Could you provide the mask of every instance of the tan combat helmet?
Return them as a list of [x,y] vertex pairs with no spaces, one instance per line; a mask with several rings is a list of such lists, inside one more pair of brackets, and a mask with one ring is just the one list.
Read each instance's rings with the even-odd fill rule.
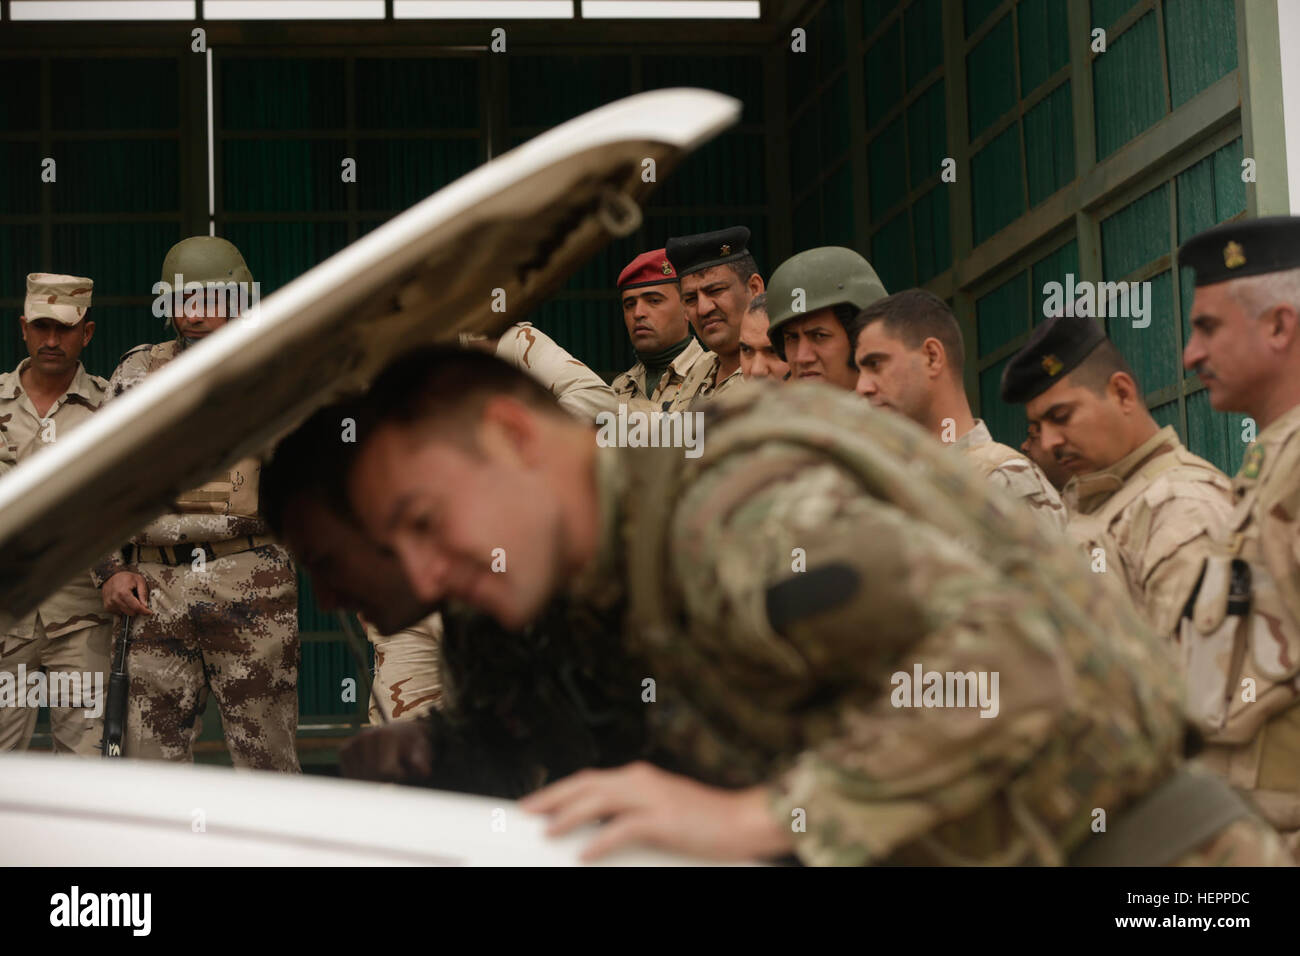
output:
[[776,269],[767,285],[767,299],[770,324],[768,333],[775,352],[785,361],[784,340],[780,330],[783,324],[804,317],[824,308],[846,305],[860,311],[888,294],[870,263],[856,252],[846,247],[831,246],[810,249],[790,257]]

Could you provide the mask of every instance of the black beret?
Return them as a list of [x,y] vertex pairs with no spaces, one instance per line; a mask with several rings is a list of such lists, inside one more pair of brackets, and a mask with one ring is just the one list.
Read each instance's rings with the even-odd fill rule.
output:
[[1013,356],[1004,368],[1000,390],[1002,401],[1014,404],[1026,403],[1046,390],[1082,363],[1093,350],[1107,337],[1093,318],[1085,316],[1057,316],[1046,320],[1037,327],[1024,347]]
[[1237,278],[1300,268],[1300,217],[1276,216],[1220,224],[1189,239],[1179,250],[1179,264],[1195,270],[1195,286],[1209,285]]
[[666,255],[679,277],[735,261],[749,255],[747,247],[751,231],[742,225],[712,232],[669,238],[666,245]]

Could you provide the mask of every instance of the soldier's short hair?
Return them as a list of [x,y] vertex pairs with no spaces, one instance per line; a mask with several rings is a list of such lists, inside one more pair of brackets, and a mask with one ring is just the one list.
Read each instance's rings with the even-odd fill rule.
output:
[[767,293],[764,291],[754,296],[748,305],[746,311],[767,313]]
[[746,284],[750,277],[758,273],[758,269],[756,261],[752,255],[747,253],[743,256],[726,264],[737,276],[740,280],[742,284]]
[[855,352],[860,331],[875,322],[881,322],[889,335],[902,341],[909,350],[917,350],[927,338],[935,338],[942,344],[955,378],[961,379],[965,360],[963,336],[955,315],[941,298],[923,289],[909,289],[880,299],[858,313],[847,326],[851,347]]
[[337,499],[336,488],[329,476],[345,472],[355,452],[356,444],[343,439],[350,419],[354,424],[357,412],[355,400],[323,407],[277,444],[270,460],[262,468],[259,478],[259,512],[275,536],[283,537],[285,514],[291,499],[317,495],[341,511],[345,510]]
[[[1137,384],[1137,377],[1132,368],[1116,345],[1108,339],[1103,339],[1087,356],[1082,362],[1065,376],[1074,385],[1086,388],[1098,395],[1105,395],[1108,384],[1115,373],[1122,373],[1128,376]],[[1141,400],[1141,389],[1139,384],[1137,392]]]

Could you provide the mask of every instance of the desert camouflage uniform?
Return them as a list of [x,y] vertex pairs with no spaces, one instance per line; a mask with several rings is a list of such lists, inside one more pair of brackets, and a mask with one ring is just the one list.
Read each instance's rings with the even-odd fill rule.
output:
[[[46,598],[37,609],[19,620],[7,619],[0,635],[0,671],[16,675],[20,663],[31,673],[44,668],[48,672],[101,674],[101,686],[106,686],[113,623],[86,571]],[[107,398],[109,383],[79,366],[67,392],[52,404],[42,420],[22,387],[20,376],[32,360],[24,359],[14,371],[0,376],[0,476],[44,447],[43,434],[55,441],[91,416]],[[93,679],[90,688],[83,688],[80,707],[51,707],[51,728],[55,751],[97,756],[102,738],[102,702],[96,701]],[[0,707],[0,752],[29,747],[37,716],[37,707]],[[86,717],[85,710],[100,711],[99,717]]]
[[[383,635],[373,625],[363,621],[365,631],[375,650],[374,688],[384,704],[386,716],[391,720],[411,719],[422,716],[441,704],[442,693],[441,650],[443,627],[441,615],[433,614],[421,622],[390,635]],[[372,696],[369,707],[369,720],[372,725],[381,723],[377,707]]]
[[1203,562],[1217,538],[1221,538],[1232,509],[1230,480],[1221,471],[1184,448],[1172,426],[1166,426],[1128,455],[1107,469],[1074,478],[1065,488],[1063,497],[1070,516],[1067,530],[1091,559],[1095,548],[1104,549],[1106,574],[1120,582],[1156,633],[1174,640],[1180,615],[1197,582]]
[[[1227,523],[1226,547],[1210,559],[1195,608],[1194,620],[1183,622],[1182,645],[1193,718],[1211,742],[1201,761],[1251,798],[1265,818],[1283,833],[1292,849],[1300,854],[1300,706],[1295,706],[1300,687],[1300,404],[1264,429],[1249,449],[1232,485],[1235,506]],[[1226,589],[1211,569],[1236,557],[1250,564],[1251,607],[1248,615],[1226,606]]]
[[[707,362],[711,353],[707,353],[693,337],[687,347],[676,356],[659,382],[651,392],[647,393],[646,368],[640,360],[632,368],[613,379],[612,388],[620,402],[638,410],[661,411],[668,410],[682,392],[695,367]],[[694,398],[694,392],[687,392],[686,405]],[[692,379],[692,388],[698,388],[698,380]]]
[[[1134,804],[1179,774],[1183,739],[1182,688],[1162,646],[1126,601],[1112,600],[1067,539],[1041,535],[1030,513],[953,459],[929,434],[897,416],[872,414],[853,394],[792,384],[789,388],[748,390],[705,405],[705,454],[693,460],[667,450],[597,449],[597,479],[603,531],[599,554],[571,586],[571,595],[603,608],[626,600],[627,628],[656,685],[656,701],[647,705],[653,740],[699,779],[729,788],[767,784],[774,819],[794,830],[797,855],[807,863],[1064,863],[1107,838],[1091,831],[1099,808],[1116,830]],[[977,709],[895,707],[891,676],[920,664],[926,671],[999,673],[998,714],[982,719]],[[1160,844],[1165,860],[1261,862],[1286,858],[1275,833],[1252,823],[1227,830],[1221,819],[1208,826],[1177,828],[1195,840]]]
[[1028,505],[1042,529],[1058,532],[1065,531],[1068,516],[1059,495],[1036,464],[1020,452],[994,441],[985,422],[976,418],[974,427],[952,443],[976,469],[976,473],[1013,497],[1021,500]]
[[[98,587],[119,570],[133,570],[148,581],[151,615],[137,615],[133,621],[127,667],[130,680],[124,752],[129,757],[191,761],[209,691],[217,698],[228,750],[235,766],[296,772],[297,680],[301,654],[297,622],[297,577],[288,551],[274,541],[256,508],[260,460],[249,457],[199,488],[183,493],[174,504],[175,510],[152,521],[132,539],[133,565],[114,552],[91,572]],[[112,397],[117,397],[180,354],[179,340],[139,347],[127,353],[109,381]]]
[[611,388],[598,375],[556,343],[553,339],[526,321],[513,326],[502,335],[497,345],[496,356],[528,374],[551,390],[560,405],[576,417],[591,422],[602,410],[617,413],[619,399]]
[[693,364],[680,389],[667,408],[668,412],[688,410],[697,399],[709,399],[728,392],[743,382],[743,376],[739,366],[720,383],[716,382],[719,363],[719,359],[716,353],[708,352],[702,360]]

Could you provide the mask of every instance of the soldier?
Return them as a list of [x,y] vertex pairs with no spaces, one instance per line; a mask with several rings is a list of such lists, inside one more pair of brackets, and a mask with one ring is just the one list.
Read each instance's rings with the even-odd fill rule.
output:
[[742,381],[739,356],[741,322],[749,301],[765,288],[753,257],[747,248],[750,232],[746,227],[732,227],[724,230],[668,239],[666,253],[681,282],[681,296],[687,317],[702,342],[711,351],[704,359],[693,364],[677,396],[667,410],[685,410],[695,399],[718,395]]
[[1019,450],[1035,464],[1058,493],[1062,491],[1072,476],[1057,460],[1054,455],[1044,451],[1041,444],[1041,427],[1036,423],[1029,423],[1026,429],[1026,437]]
[[[357,419],[359,443],[339,474],[366,531],[398,556],[417,598],[461,600],[490,614],[508,631],[528,627],[557,596],[625,623],[583,633],[610,658],[633,655],[645,676],[620,690],[644,706],[653,743],[673,755],[685,777],[644,764],[576,774],[528,798],[523,808],[553,815],[552,833],[607,820],[587,858],[632,841],[723,859],[798,858],[812,863],[1263,863],[1288,859],[1276,836],[1221,781],[1180,768],[1184,733],[1179,686],[1159,644],[1126,601],[1113,601],[1068,542],[1041,534],[1028,514],[1011,509],[917,427],[830,388],[751,389],[705,404],[708,439],[698,459],[668,448],[603,448],[529,379],[483,356],[428,348],[394,363],[374,384]],[[497,546],[509,553],[509,573],[492,574],[484,555]],[[1093,831],[1099,808],[1108,815],[1106,833]]]
[[1062,316],[1050,318],[1037,327],[1025,346],[1010,359],[1003,373],[1001,396],[1005,402],[1024,404],[1030,424],[1039,426],[1041,447],[1074,475],[1062,496],[1069,514],[1068,531],[1091,558],[1093,568],[1116,578],[1157,633],[1173,640],[1177,636],[1178,622],[1214,538],[1222,533],[1232,506],[1227,476],[1183,446],[1172,426],[1159,428],[1147,409],[1133,371],[1093,318]]
[[855,388],[858,376],[848,332],[849,324],[858,312],[887,295],[883,285],[868,261],[852,250],[841,247],[821,247],[799,253],[782,263],[773,274],[769,290],[770,340],[777,354],[788,363],[793,379],[824,382],[850,391]]
[[856,391],[876,406],[903,414],[947,444],[957,449],[982,477],[1028,505],[1043,530],[1058,532],[1065,530],[1067,514],[1059,496],[1031,460],[1009,447],[994,441],[985,422],[973,417],[963,384],[964,344],[959,324],[943,300],[924,290],[914,288],[879,300],[858,314],[848,328],[858,375]]
[[1206,387],[1212,408],[1247,413],[1259,430],[1232,484],[1234,505],[1222,546],[1208,562],[1190,618],[1183,622],[1182,650],[1187,664],[1192,717],[1210,741],[1203,761],[1247,794],[1300,855],[1300,617],[1300,311],[1300,217],[1277,217],[1228,223],[1191,238],[1179,252],[1179,261],[1195,270],[1195,296],[1191,311],[1192,332],[1183,356],[1184,367],[1195,371]]
[[790,380],[789,366],[777,355],[768,335],[769,321],[767,310],[767,292],[757,294],[750,302],[742,319],[740,346],[740,361],[742,373],[745,379],[771,379],[781,383]]
[[[45,671],[54,750],[88,756],[97,754],[102,738],[104,676],[108,670],[113,620],[104,614],[96,591],[84,571],[46,598],[37,609],[20,619],[7,618],[0,634],[0,674],[12,680],[16,699],[0,702],[0,752],[29,748],[40,703],[29,700],[28,682],[17,675]],[[38,273],[28,275],[24,314],[19,317],[20,332],[29,354],[13,371],[0,376],[0,475],[57,440],[89,418],[107,397],[108,382],[85,371],[79,357],[94,335],[95,323],[88,315],[94,285],[90,278]]]
[[[588,421],[593,421],[602,410],[617,414],[619,399],[613,390],[594,372],[530,322],[520,322],[512,326],[494,343],[494,355],[527,373],[550,388],[563,408]],[[493,347],[490,340],[481,340],[478,347]]]
[[[113,553],[91,572],[108,611],[135,617],[126,664],[130,679],[124,748],[125,756],[190,761],[209,689],[219,705],[228,750],[235,766],[296,772],[297,680],[300,652],[297,622],[297,577],[288,553],[270,534],[257,509],[260,458],[250,457],[175,500],[172,510],[149,523],[121,553]],[[142,345],[127,352],[109,382],[112,396],[119,396],[235,317],[226,298],[209,294],[223,286],[256,292],[251,274],[237,248],[225,240],[198,235],[172,246],[164,259],[162,283],[180,289],[197,282],[208,302],[191,297],[171,317],[177,338],[159,345]]]
[[620,274],[617,283],[628,334],[638,358],[637,364],[614,379],[612,386],[620,400],[632,407],[666,410],[673,404],[694,365],[708,361],[707,353],[691,335],[683,305],[677,275],[663,248],[638,255]]

